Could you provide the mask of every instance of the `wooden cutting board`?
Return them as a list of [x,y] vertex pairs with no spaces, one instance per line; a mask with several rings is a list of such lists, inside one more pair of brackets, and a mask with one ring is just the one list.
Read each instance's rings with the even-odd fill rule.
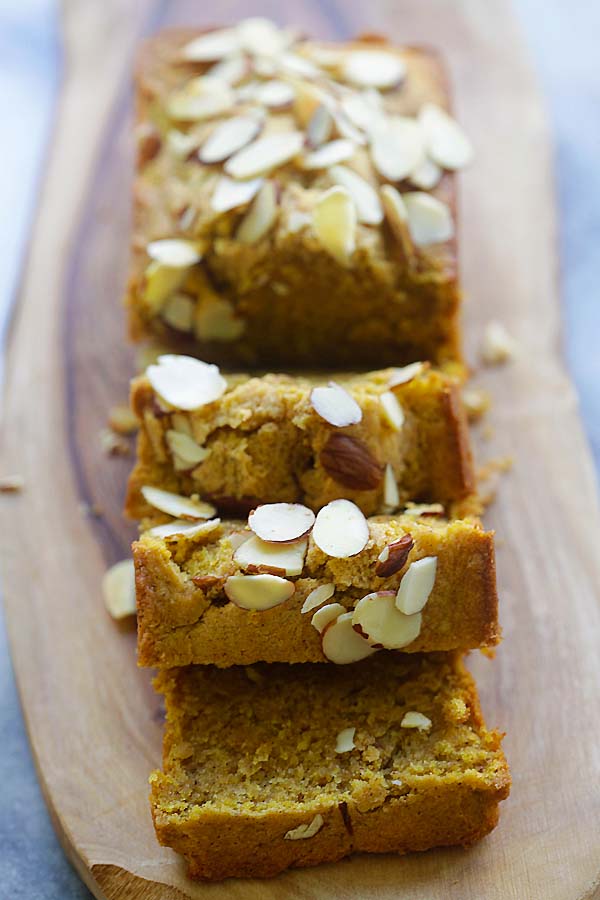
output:
[[[14,664],[41,784],[64,848],[95,895],[108,898],[389,898],[402,896],[416,900],[571,900],[596,897],[600,873],[600,563],[600,522],[594,473],[579,419],[576,398],[561,361],[554,194],[548,137],[538,94],[507,8],[502,0],[396,0],[296,2],[289,17],[316,35],[348,37],[363,29],[381,31],[397,42],[426,42],[442,49],[448,60],[459,116],[476,143],[477,163],[462,179],[462,259],[467,296],[464,317],[472,360],[484,325],[491,317],[502,319],[521,344],[519,358],[507,367],[479,373],[478,381],[492,392],[495,406],[480,440],[480,460],[511,454],[516,461],[487,520],[498,532],[499,579],[505,640],[493,663],[475,653],[472,659],[488,721],[507,731],[505,747],[514,775],[513,793],[503,807],[499,829],[474,849],[434,851],[405,858],[364,856],[311,870],[291,872],[273,881],[196,886],[186,880],[179,858],[155,843],[147,801],[147,776],[160,761],[161,717],[148,672],[136,670],[133,631],[114,625],[103,608],[99,587],[104,567],[125,555],[132,531],[119,514],[129,459],[107,459],[98,440],[110,406],[125,399],[135,353],[124,344],[124,318],[120,303],[126,265],[131,154],[129,131],[131,57],[141,34],[165,24],[230,22],[250,12],[246,3],[223,0],[213,12],[190,0],[86,3],[64,2],[65,75],[28,262],[10,339],[4,414],[2,472],[21,472],[28,482],[21,495],[1,496],[3,581]],[[282,19],[283,3],[254,3],[251,10]]]

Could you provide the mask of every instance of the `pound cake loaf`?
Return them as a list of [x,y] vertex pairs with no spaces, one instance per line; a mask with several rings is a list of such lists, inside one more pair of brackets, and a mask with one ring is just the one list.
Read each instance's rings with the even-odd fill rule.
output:
[[144,44],[137,69],[137,130],[138,152],[131,267],[127,299],[132,337],[171,340],[185,352],[234,365],[329,368],[396,365],[426,358],[440,365],[460,361],[458,318],[460,301],[455,236],[455,172],[471,160],[471,143],[448,112],[449,97],[438,55],[427,49],[396,48],[373,36],[342,44],[314,42],[264,20],[251,19],[234,27],[206,33],[187,30],[159,34]]
[[140,421],[137,463],[130,477],[126,505],[127,514],[140,520],[154,513],[145,496],[147,486],[211,500],[225,516],[241,517],[260,502],[300,502],[316,510],[335,499],[346,498],[356,502],[366,515],[395,511],[409,502],[440,502],[453,515],[459,514],[461,505],[470,505],[475,483],[466,420],[457,382],[422,363],[364,374],[325,376],[266,375],[259,377],[232,375],[224,378],[216,367],[185,356],[164,356],[132,385],[132,405]]
[[193,664],[214,664],[221,667],[258,662],[329,662],[346,664],[368,657],[382,648],[407,652],[462,649],[494,645],[499,639],[493,536],[476,521],[455,520],[449,523],[435,516],[411,515],[365,519],[359,509],[347,500],[335,500],[315,515],[306,507],[289,503],[258,506],[246,523],[216,520],[189,522],[181,520],[153,527],[133,544],[138,616],[138,660],[141,665],[165,668]]
[[217,880],[232,876],[271,877],[287,868],[331,862],[355,852],[402,853],[449,845],[467,846],[485,836],[498,823],[498,803],[509,795],[510,774],[500,746],[501,735],[485,728],[474,683],[457,654],[383,656],[349,667],[301,666],[276,665],[218,670],[208,666],[162,671],[154,684],[165,695],[167,716],[162,771],[151,775],[151,806],[158,840],[184,856],[191,878]]

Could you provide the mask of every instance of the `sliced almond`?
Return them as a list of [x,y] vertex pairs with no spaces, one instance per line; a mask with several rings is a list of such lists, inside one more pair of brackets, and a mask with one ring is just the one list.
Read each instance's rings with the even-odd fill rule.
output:
[[224,58],[238,51],[240,47],[240,39],[236,29],[228,28],[209,32],[201,35],[185,45],[180,52],[181,58],[190,62],[213,62]]
[[236,181],[225,176],[221,176],[216,183],[215,189],[211,197],[211,206],[214,211],[219,212],[225,212],[247,204],[254,198],[263,183],[263,178],[258,178],[247,181]]
[[337,619],[338,617],[346,612],[346,608],[341,604],[336,602],[325,606],[315,612],[311,620],[312,626],[321,634],[329,624]]
[[395,604],[395,595],[393,591],[382,591],[369,594],[358,601],[352,614],[352,624],[371,645],[388,649],[401,649],[414,641],[419,635],[421,628],[421,612],[407,616],[398,609]]
[[349,159],[356,153],[356,146],[352,141],[345,139],[337,139],[321,146],[304,156],[302,160],[302,168],[308,170],[325,169]]
[[353,92],[342,98],[341,103],[342,110],[355,127],[359,128],[368,135],[373,135],[385,126],[386,120],[381,97],[377,90],[371,89],[359,93]]
[[380,402],[384,418],[393,430],[400,431],[404,425],[405,419],[405,414],[395,394],[391,391],[386,391],[380,395]]
[[497,321],[493,320],[488,323],[484,332],[481,348],[481,355],[484,362],[488,365],[495,365],[503,363],[510,359],[515,355],[517,348],[517,343],[507,330],[504,325]]
[[383,503],[387,511],[392,512],[398,509],[400,502],[400,497],[396,479],[392,465],[388,463],[386,466],[384,476]]
[[178,158],[184,159],[198,148],[200,141],[198,135],[191,133],[185,133],[173,128],[168,131],[166,137],[167,145],[171,153]]
[[425,606],[429,598],[435,582],[437,567],[437,557],[430,556],[418,560],[412,563],[403,577],[398,590],[395,603],[398,610],[408,616],[420,612]]
[[130,407],[124,404],[117,404],[109,409],[108,422],[109,426],[112,430],[121,435],[130,435],[135,433],[139,427],[139,419]]
[[373,136],[370,150],[373,163],[378,172],[386,179],[397,182],[406,178],[421,164],[425,157],[421,131],[416,121],[407,117],[389,117],[384,128],[377,129]]
[[287,52],[282,54],[278,61],[283,70],[293,75],[298,75],[304,78],[319,78],[322,74],[321,70],[314,64],[307,59],[295,53]]
[[348,727],[339,732],[336,739],[335,753],[344,753],[352,751],[355,747],[354,739],[356,731],[356,727]]
[[244,331],[246,326],[244,320],[237,316],[234,307],[229,300],[214,295],[202,302],[196,307],[194,321],[194,330],[197,337],[202,340],[221,342],[231,342],[237,340]]
[[322,651],[326,658],[333,663],[342,665],[357,662],[370,656],[378,650],[373,646],[353,628],[353,612],[345,612],[336,618],[333,622],[326,626],[322,634]]
[[409,230],[408,215],[402,196],[392,185],[386,184],[380,188],[381,198],[387,221],[400,249],[401,255],[407,265],[413,265],[415,258],[415,247]]
[[473,157],[473,148],[469,139],[461,127],[451,116],[438,106],[432,103],[425,103],[419,112],[419,120],[425,139],[427,151],[432,160],[444,169],[454,170],[462,168],[470,163]]
[[400,84],[406,75],[406,65],[399,56],[385,51],[377,50],[357,50],[347,54],[342,67],[342,76],[346,81],[359,87],[372,87],[382,89],[392,88]]
[[228,159],[224,167],[227,174],[236,179],[249,179],[268,172],[287,163],[301,151],[304,140],[303,136],[300,132],[293,131],[270,134],[253,142]]
[[146,374],[154,390],[165,403],[174,408],[188,411],[197,409],[220,398],[227,388],[227,384],[216,365],[208,364],[194,358],[180,355],[163,355],[158,358],[157,364],[148,366]]
[[235,96],[231,86],[217,79],[205,77],[197,79],[182,90],[174,92],[168,99],[166,108],[169,116],[173,119],[183,122],[202,121],[213,118],[229,111],[234,106]]
[[271,230],[278,216],[278,205],[276,185],[271,181],[266,181],[261,187],[245,217],[240,224],[236,233],[236,239],[245,244],[253,244],[258,242]]
[[369,538],[369,529],[367,521],[359,508],[349,500],[339,499],[331,502],[321,509],[317,515],[312,533],[314,542],[319,549],[326,554],[335,558],[345,558],[353,556],[361,552],[367,545]]
[[367,138],[363,132],[355,126],[340,107],[338,108],[332,106],[331,111],[337,133],[342,138],[348,139],[359,146],[367,145]]
[[444,505],[437,503],[431,504],[409,504],[403,512],[404,516],[414,517],[443,516],[445,515]]
[[320,585],[309,593],[306,598],[301,609],[302,614],[309,612],[328,600],[335,594],[335,584],[329,583]]
[[261,122],[257,117],[249,116],[236,116],[221,123],[214,129],[202,146],[198,153],[198,157],[202,163],[211,164],[224,161],[256,138],[261,128]]
[[410,192],[402,194],[408,215],[409,230],[414,243],[419,247],[450,240],[454,234],[454,225],[449,207],[444,203],[431,195],[423,192]]
[[172,453],[188,469],[197,465],[204,460],[210,455],[210,449],[201,446],[189,435],[172,429],[168,429],[165,435],[167,444]]
[[308,130],[313,117],[316,113],[319,107],[329,109],[331,101],[330,97],[323,88],[315,84],[300,79],[295,86],[296,89],[293,110],[294,116],[301,128]]
[[346,427],[350,425],[359,423],[362,419],[362,411],[359,405],[349,393],[334,381],[330,381],[328,385],[314,388],[310,395],[310,401],[313,408],[321,418],[336,427]]
[[322,194],[315,206],[313,213],[313,228],[316,236],[321,245],[342,265],[347,265],[354,252],[356,245],[356,222],[357,216],[355,204],[348,190],[340,187],[334,187]]
[[386,546],[379,555],[375,567],[375,574],[379,577],[387,578],[395,574],[403,568],[407,560],[414,543],[412,537],[409,533],[405,533],[402,537]]
[[410,172],[409,179],[414,186],[422,190],[430,190],[437,186],[442,177],[443,173],[442,169],[434,162],[431,159],[425,158]]
[[165,239],[152,242],[147,245],[146,250],[148,255],[162,265],[173,269],[188,268],[200,261],[201,256],[196,245],[192,242],[180,239]]
[[300,825],[295,828],[288,831],[284,836],[284,840],[301,840],[308,839],[318,833],[323,826],[324,820],[321,814],[317,813],[311,821],[310,823]]
[[376,191],[365,179],[349,168],[339,165],[335,165],[330,170],[330,174],[334,182],[347,190],[352,198],[356,206],[358,220],[364,224],[377,225],[383,221],[383,209]]
[[432,722],[428,717],[421,713],[416,711],[407,711],[403,717],[400,724],[400,727],[407,728],[413,728],[422,731],[426,731],[430,730],[432,726]]
[[253,55],[278,56],[284,52],[293,40],[293,33],[288,29],[281,29],[271,20],[261,17],[251,17],[241,21],[235,29],[242,48]]
[[407,383],[419,375],[427,368],[427,364],[422,362],[414,362],[403,367],[394,369],[388,381],[388,386],[391,388]]
[[353,490],[373,490],[378,488],[383,478],[384,468],[374,456],[369,447],[362,441],[348,434],[337,431],[330,434],[319,455],[319,462],[327,473],[337,483]]
[[216,508],[210,504],[193,497],[187,497],[152,486],[142,486],[141,492],[147,503],[160,511],[177,518],[184,519],[208,519],[216,515]]
[[167,299],[162,309],[161,314],[162,319],[172,328],[179,331],[186,332],[191,331],[193,327],[195,303],[192,297],[186,294],[180,293],[176,293]]
[[275,80],[270,80],[260,84],[255,91],[254,98],[258,103],[270,108],[282,108],[292,104],[295,97],[295,92],[292,86],[286,82]]
[[251,512],[248,519],[248,524],[252,531],[264,541],[277,542],[283,543],[297,540],[309,533],[315,521],[315,515],[308,507],[295,503],[282,503],[262,504]]
[[294,543],[280,544],[269,543],[252,534],[234,553],[234,560],[242,568],[246,570],[250,567],[257,572],[276,570],[273,574],[292,576],[297,576],[302,573],[307,547],[307,540],[303,539]]
[[207,71],[207,77],[216,78],[232,86],[237,85],[248,76],[250,69],[248,58],[241,54],[235,54],[222,59]]
[[105,572],[102,581],[102,589],[105,605],[111,617],[118,620],[136,614],[135,577],[133,560],[129,558],[116,563]]
[[237,575],[229,576],[225,582],[224,587],[225,594],[236,606],[247,610],[264,611],[279,605],[291,597],[295,590],[295,584],[276,575],[266,574],[256,575]]
[[306,130],[306,137],[308,146],[314,149],[321,146],[327,142],[331,135],[333,127],[333,119],[330,110],[326,105],[321,103],[316,108],[310,118]]
[[221,525],[221,518],[214,518],[207,521],[197,522],[191,522],[187,520],[179,519],[172,522],[156,526],[150,529],[146,533],[148,535],[168,541],[179,538],[192,539],[210,533],[215,530]]

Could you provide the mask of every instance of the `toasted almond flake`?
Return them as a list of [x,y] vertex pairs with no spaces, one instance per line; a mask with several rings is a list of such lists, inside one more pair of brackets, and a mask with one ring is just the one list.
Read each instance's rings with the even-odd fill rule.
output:
[[23,476],[18,474],[14,474],[10,475],[6,475],[0,476],[0,493],[14,493],[19,492],[25,487],[25,480]]
[[335,753],[344,753],[352,751],[355,747],[354,739],[356,731],[356,727],[347,727],[338,733],[336,740]]
[[172,429],[168,429],[165,436],[167,444],[172,453],[178,457],[181,462],[185,464],[188,469],[198,464],[204,460],[210,455],[210,449],[201,446],[189,435]]
[[495,365],[503,363],[510,359],[515,355],[517,347],[517,343],[508,332],[504,325],[497,321],[493,320],[487,324],[484,333],[481,348],[481,355],[484,362],[489,365]]
[[342,75],[345,80],[359,87],[372,87],[382,89],[394,87],[401,83],[406,73],[406,65],[399,56],[381,50],[360,50],[348,53],[342,67]]
[[435,516],[445,516],[445,510],[442,504],[438,503],[433,503],[431,504],[410,504],[403,510],[403,515],[416,518],[420,517]]
[[233,532],[228,537],[231,547],[234,552],[244,543],[252,537],[252,533],[248,530]]
[[238,339],[244,331],[246,326],[244,320],[237,316],[231,302],[223,298],[215,297],[205,303],[201,303],[195,310],[194,330],[197,337],[202,340],[222,342],[231,342]]
[[271,20],[261,17],[253,17],[242,20],[236,27],[236,33],[242,48],[251,54],[265,56],[279,56],[290,44],[293,40],[293,33],[288,29],[281,29]]
[[324,169],[345,161],[351,158],[356,153],[356,146],[352,141],[345,139],[337,139],[321,146],[304,156],[302,160],[302,168],[307,170]]
[[194,39],[183,47],[181,51],[181,58],[190,62],[213,62],[224,58],[238,51],[240,47],[240,41],[237,29],[228,28],[209,32]]
[[462,391],[462,399],[469,421],[477,421],[489,410],[491,403],[491,399],[489,393],[481,388],[469,388]]
[[331,98],[323,88],[315,84],[300,79],[295,86],[295,98],[293,108],[293,114],[300,127],[308,130],[313,117],[320,106],[329,110],[331,102]]
[[341,165],[334,165],[330,170],[331,177],[335,183],[345,188],[349,193],[356,206],[358,219],[363,224],[378,225],[383,221],[383,209],[376,191],[367,181],[351,169]]
[[324,820],[321,814],[317,813],[309,824],[302,824],[293,829],[289,830],[284,836],[284,840],[301,840],[308,839],[318,833],[323,826]]
[[191,522],[188,520],[178,519],[172,522],[152,527],[145,534],[168,541],[179,538],[190,539],[205,535],[214,531],[221,525],[221,518],[214,518],[207,521],[195,522]]
[[277,218],[279,211],[276,186],[272,181],[266,181],[261,187],[250,208],[237,230],[235,239],[245,244],[254,244],[263,238],[272,228]]
[[383,494],[383,503],[387,510],[391,511],[395,511],[398,507],[400,503],[400,498],[397,483],[392,466],[388,463],[385,468]]
[[264,82],[257,87],[253,98],[259,103],[267,107],[274,108],[280,108],[291,105],[295,96],[295,92],[292,86],[286,82],[274,80]]
[[154,390],[165,403],[174,408],[187,411],[197,409],[220,398],[227,388],[227,384],[216,365],[205,363],[192,357],[172,355],[160,356],[156,365],[149,366],[146,373]]
[[308,534],[315,521],[315,515],[309,508],[301,504],[280,502],[260,505],[249,514],[248,524],[252,531],[264,541],[277,542],[285,542],[294,541]]
[[335,427],[343,427],[359,423],[362,419],[362,411],[359,405],[349,393],[334,381],[330,381],[328,385],[314,388],[310,395],[310,403],[319,416]]
[[123,435],[130,435],[135,433],[139,427],[139,422],[138,418],[130,407],[125,404],[117,404],[110,409],[108,417],[108,423],[110,428],[117,433]]
[[331,622],[335,621],[338,617],[346,612],[346,608],[341,604],[336,602],[327,605],[317,610],[312,617],[311,624],[321,635],[325,629]]
[[355,126],[352,122],[346,115],[341,108],[331,107],[331,111],[334,121],[335,127],[340,137],[348,139],[360,146],[367,145],[367,138],[363,132]]
[[221,176],[218,180],[211,198],[211,208],[217,212],[225,212],[247,204],[253,199],[263,183],[263,178],[258,178],[247,181],[236,181],[225,176]]
[[161,314],[162,319],[172,328],[179,331],[188,332],[192,330],[193,324],[195,304],[193,298],[186,294],[180,293],[176,293],[167,299],[162,309]]
[[313,228],[316,236],[321,245],[342,265],[347,265],[354,252],[356,245],[356,222],[357,216],[355,204],[350,194],[345,188],[334,187],[322,194],[315,206],[313,213]]
[[377,129],[373,136],[370,150],[373,163],[380,175],[391,181],[400,181],[406,178],[424,159],[424,152],[421,131],[415,120],[405,117],[396,116],[388,118],[385,127]]
[[195,497],[187,497],[152,486],[145,486],[141,487],[141,492],[147,503],[160,511],[179,519],[208,519],[215,516],[216,511],[214,506]]
[[380,190],[380,194],[387,222],[396,240],[402,256],[407,265],[412,265],[415,258],[415,249],[408,225],[408,214],[401,193],[391,185],[385,183]]
[[287,230],[291,233],[296,233],[310,226],[312,221],[311,216],[307,213],[297,210],[292,210],[288,212],[287,221]]
[[229,576],[225,582],[224,587],[225,594],[236,606],[247,610],[264,611],[281,604],[291,597],[295,590],[295,585],[279,576],[268,574],[259,574],[257,575],[237,575]]
[[260,118],[252,116],[235,116],[219,124],[212,132],[202,146],[198,153],[198,157],[202,163],[210,164],[224,161],[256,138],[262,126]]
[[369,539],[369,529],[367,521],[359,508],[349,500],[339,499],[330,502],[318,512],[313,528],[312,535],[315,544],[323,553],[336,558],[345,558],[353,556],[361,552],[367,544]]
[[384,418],[393,430],[400,431],[404,425],[405,415],[403,410],[395,394],[391,391],[387,391],[380,395],[380,401]]
[[414,186],[422,190],[431,190],[438,184],[441,179],[443,172],[438,165],[428,158],[425,158],[410,172],[409,179]]
[[248,74],[250,70],[248,58],[241,54],[236,54],[223,59],[217,63],[207,71],[206,75],[211,78],[215,78],[232,86],[239,84]]
[[301,151],[304,140],[303,135],[299,132],[293,131],[271,134],[256,140],[228,159],[224,167],[227,174],[237,179],[248,179],[268,172],[287,163]]
[[394,369],[388,381],[388,386],[391,388],[395,387],[401,384],[405,384],[421,374],[427,368],[427,364],[422,362],[414,362],[403,367]]
[[375,567],[375,574],[379,577],[387,578],[395,574],[403,568],[406,563],[411,550],[414,544],[412,537],[409,533],[404,533],[402,537],[386,546],[379,555]]
[[472,161],[473,155],[473,150],[471,142],[459,124],[440,107],[432,103],[425,103],[419,112],[419,121],[425,137],[427,151],[432,160],[443,168],[453,170],[462,168]]
[[419,635],[421,628],[421,612],[411,615],[405,615],[395,606],[395,595],[393,591],[380,591],[368,594],[357,603],[352,614],[352,624],[371,645],[388,649],[401,649],[414,641]]
[[153,259],[144,272],[143,303],[154,314],[159,313],[166,301],[178,290],[185,279],[189,270],[185,268],[173,268],[164,266]]
[[196,79],[194,85],[190,82],[186,89],[172,93],[167,102],[167,112],[170,117],[179,121],[186,122],[201,121],[212,118],[227,112],[234,106],[235,96],[231,86],[217,79],[205,77],[201,79]]
[[201,256],[196,245],[192,242],[180,239],[165,239],[151,242],[147,246],[146,250],[148,255],[162,265],[171,268],[189,268],[200,260]]
[[321,70],[311,62],[303,57],[291,52],[286,52],[280,56],[279,62],[282,68],[287,72],[293,75],[298,75],[305,78],[317,78],[322,75]]
[[111,617],[118,620],[136,614],[135,579],[133,559],[125,559],[111,566],[104,574],[102,581],[102,589],[105,605]]
[[278,571],[270,574],[278,574],[288,576],[299,576],[302,572],[308,543],[306,538],[292,543],[273,544],[263,540],[256,535],[252,535],[234,552],[234,560],[243,570],[251,567],[256,571],[273,569]]
[[454,226],[449,208],[446,204],[429,194],[422,192],[409,192],[402,195],[407,210],[410,232],[415,245],[422,246],[447,241],[454,236]]
[[432,722],[428,717],[421,713],[416,711],[408,711],[403,717],[401,721],[400,726],[404,728],[412,728],[417,729],[420,731],[426,731],[430,730],[432,726]]
[[335,584],[330,583],[320,585],[308,594],[301,609],[302,614],[309,612],[328,600],[335,594]]
[[200,141],[197,135],[192,133],[188,134],[175,129],[170,129],[166,136],[167,145],[171,153],[179,158],[185,158],[198,148]]
[[131,452],[130,444],[125,438],[117,434],[111,428],[104,428],[99,432],[101,446],[104,452],[110,456],[128,456]]
[[317,106],[309,120],[306,131],[306,137],[308,146],[313,149],[321,146],[329,140],[332,132],[334,122],[330,111],[326,105],[321,103]]
[[376,89],[370,89],[359,93],[352,93],[342,98],[341,103],[342,110],[355,127],[359,128],[368,135],[373,135],[385,126],[386,119],[381,96]]
[[427,603],[435,582],[437,567],[437,557],[430,556],[417,560],[411,564],[403,577],[398,590],[395,603],[397,609],[408,616],[416,613],[420,613]]
[[353,626],[353,612],[344,612],[324,628],[322,635],[322,650],[324,655],[329,661],[340,665],[354,663],[370,656],[378,650],[356,631]]

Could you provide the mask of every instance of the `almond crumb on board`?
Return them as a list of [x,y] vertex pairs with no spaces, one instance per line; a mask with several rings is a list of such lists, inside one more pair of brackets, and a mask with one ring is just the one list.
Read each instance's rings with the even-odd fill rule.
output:
[[14,493],[22,491],[25,485],[25,480],[23,476],[18,474],[8,475],[0,476],[0,493]]
[[477,481],[479,489],[479,498],[484,507],[491,505],[495,500],[501,476],[509,471],[512,467],[514,463],[513,457],[507,456],[493,459],[484,464],[477,472]]
[[138,430],[139,422],[136,416],[127,404],[119,404],[114,406],[109,410],[108,421],[108,425],[111,430],[117,434],[125,436],[133,434]]
[[491,406],[491,398],[489,394],[486,390],[479,388],[468,388],[463,391],[462,400],[469,422],[474,422],[480,420],[489,410]]
[[487,365],[497,365],[506,362],[514,357],[517,349],[517,344],[515,340],[509,333],[503,324],[495,320],[491,320],[487,325],[483,335],[481,347],[481,355],[483,362]]
[[127,440],[115,432],[110,428],[105,428],[100,431],[100,441],[101,447],[105,454],[112,456],[128,456],[131,452],[130,446]]

